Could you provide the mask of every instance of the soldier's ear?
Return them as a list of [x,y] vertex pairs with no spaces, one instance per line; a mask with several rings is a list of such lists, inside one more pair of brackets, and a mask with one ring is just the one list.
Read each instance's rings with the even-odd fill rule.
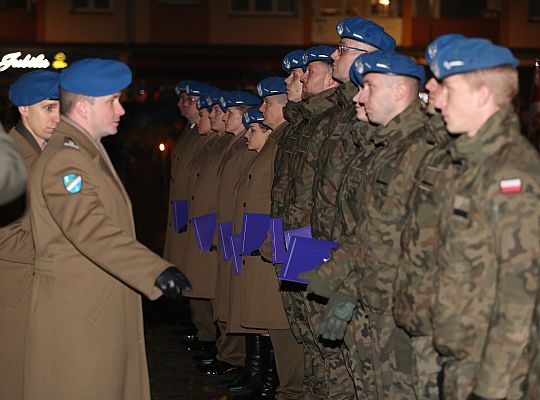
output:
[[18,110],[21,116],[27,117],[28,115],[28,107],[26,106],[18,106]]
[[493,99],[493,98],[491,90],[486,85],[482,85],[476,89],[477,93],[477,105],[480,106],[484,106],[488,103],[494,100]]
[[73,107],[73,110],[78,117],[85,119],[87,118],[89,106],[88,101],[82,96],[78,96]]

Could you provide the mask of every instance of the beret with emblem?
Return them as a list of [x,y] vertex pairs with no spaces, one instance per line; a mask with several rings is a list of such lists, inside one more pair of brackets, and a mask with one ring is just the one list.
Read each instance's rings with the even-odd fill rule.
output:
[[182,80],[178,82],[178,83],[175,87],[175,92],[178,96],[179,95],[183,93],[186,92],[186,86],[192,81],[188,80]]
[[427,47],[425,53],[425,57],[427,64],[431,64],[433,59],[434,59],[440,50],[442,48],[446,46],[456,40],[461,39],[466,37],[461,34],[457,34],[451,33],[453,34],[447,34],[440,36],[431,42]]
[[210,111],[212,107],[212,99],[211,95],[201,95],[197,101],[196,105],[199,110],[202,109],[206,109]]
[[440,81],[451,75],[473,71],[498,67],[507,65],[516,68],[519,63],[508,48],[496,45],[487,39],[477,38],[455,38],[438,51],[437,55],[434,57],[430,66],[433,73]]
[[305,68],[307,68],[308,64],[314,61],[321,61],[330,63],[334,62],[330,55],[337,49],[335,47],[326,45],[318,45],[308,48],[305,52],[303,58],[303,63]]
[[362,77],[369,73],[377,73],[395,75],[406,76],[418,79],[420,87],[424,84],[425,78],[425,72],[423,66],[416,63],[409,57],[391,50],[381,50],[379,51],[364,54],[356,59],[351,68],[355,68],[352,74],[356,74],[355,81],[362,81]]
[[342,39],[347,38],[368,44],[382,50],[393,50],[396,46],[396,42],[394,38],[384,31],[384,28],[372,21],[359,17],[353,17],[341,20],[336,26],[337,33]]
[[186,85],[185,90],[188,95],[193,96],[202,96],[212,92],[216,90],[217,89],[213,86],[209,84],[203,82],[195,81],[189,81]]
[[223,91],[219,90],[215,90],[207,94],[206,95],[206,102],[212,107],[213,105],[220,104],[220,99],[222,95]]
[[263,98],[269,96],[281,94],[286,94],[286,85],[283,77],[267,77],[259,82],[257,85],[257,92],[259,96]]
[[60,73],[42,70],[38,70],[36,71],[28,72],[17,79],[11,86],[9,90],[9,98],[15,106],[29,106],[46,99],[57,100],[59,97],[59,91]]
[[92,58],[88,58],[74,62],[68,67],[62,70],[60,78],[60,85],[61,89],[86,96],[96,97],[109,95],[123,90],[132,82],[132,74],[130,68],[124,63],[117,60],[113,60]]
[[240,91],[237,90],[233,91],[227,91],[222,93],[220,100],[222,108],[234,107],[243,106],[260,106],[261,102],[260,98],[247,91]]
[[263,115],[258,109],[254,108],[255,109],[250,109],[245,112],[243,116],[243,124],[246,129],[248,129],[250,124],[255,123],[263,123],[264,119]]
[[303,58],[305,51],[300,49],[298,49],[290,52],[283,58],[282,67],[287,74],[291,73],[293,69],[300,68],[304,69]]
[[349,77],[352,83],[358,87],[363,86],[362,75],[362,74],[358,72],[363,68],[361,65],[361,60],[364,54],[360,54],[355,60],[351,66],[349,70]]

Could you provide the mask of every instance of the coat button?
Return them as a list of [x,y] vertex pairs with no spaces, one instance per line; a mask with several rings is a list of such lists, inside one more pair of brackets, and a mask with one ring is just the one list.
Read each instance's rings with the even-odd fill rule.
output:
[[200,173],[197,173],[196,176],[199,177],[200,175]]
[[245,201],[243,204],[243,207],[246,207],[247,205],[247,204]]
[[250,175],[249,173],[248,179],[251,179],[252,177],[251,173]]
[[242,260],[242,264],[245,265],[245,260]]
[[194,200],[194,196],[191,196],[191,200]]

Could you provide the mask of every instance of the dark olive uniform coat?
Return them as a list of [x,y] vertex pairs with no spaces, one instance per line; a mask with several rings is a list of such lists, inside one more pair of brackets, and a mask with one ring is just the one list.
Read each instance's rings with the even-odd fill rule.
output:
[[[36,163],[30,183],[32,228],[35,246],[35,274],[32,287],[31,308],[26,350],[24,400],[150,400],[146,360],[140,292],[154,300],[162,294],[154,285],[156,277],[171,264],[156,255],[136,240],[131,202],[109,159],[103,146],[66,117],[62,117],[55,134]],[[80,191],[69,192],[63,182],[63,177],[74,173],[82,178]]]
[[[0,208],[0,273],[0,399],[21,399],[23,395],[23,370],[25,335],[27,330],[34,259],[34,252],[29,211],[26,206],[27,197],[22,196],[16,200]],[[11,130],[10,134],[21,154],[29,174],[31,174],[34,164],[41,152],[39,145],[32,135],[20,121],[17,126]]]

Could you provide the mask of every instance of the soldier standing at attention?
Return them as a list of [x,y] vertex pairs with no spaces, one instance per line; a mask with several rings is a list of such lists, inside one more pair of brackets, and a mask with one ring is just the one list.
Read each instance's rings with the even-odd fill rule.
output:
[[176,299],[182,290],[191,290],[190,283],[180,271],[137,241],[130,200],[101,142],[101,138],[116,134],[124,110],[119,101],[121,91],[131,83],[131,71],[125,64],[115,60],[83,59],[72,64],[62,71],[60,79],[60,100],[63,115],[55,133],[36,163],[30,183],[32,229],[35,247],[35,274],[32,287],[29,327],[27,331],[24,385],[24,398],[28,400],[70,400],[74,398],[85,400],[150,400],[150,395],[146,361],[140,292],[153,300],[163,295]]
[[442,89],[435,106],[440,108],[448,131],[459,135],[449,149],[452,162],[458,165],[458,174],[442,188],[444,204],[439,220],[440,241],[432,316],[434,344],[443,357],[443,368],[441,376],[442,394],[445,399],[521,399],[526,397],[525,382],[530,354],[530,330],[538,289],[540,242],[540,160],[537,152],[520,133],[519,121],[511,102],[518,89],[517,61],[509,50],[484,39],[457,38],[437,52],[430,66],[434,74],[441,82]]
[[[0,399],[23,399],[23,371],[25,347],[25,339],[30,309],[30,298],[34,259],[34,249],[29,212],[27,208],[28,196],[21,196],[9,204],[0,207],[0,358],[2,362],[0,368]],[[58,99],[60,73],[50,71],[35,71],[23,75],[10,87],[9,96],[13,104],[19,108],[20,120],[9,134],[22,155],[28,175],[31,176],[36,161],[52,135],[60,119],[60,107]]]

